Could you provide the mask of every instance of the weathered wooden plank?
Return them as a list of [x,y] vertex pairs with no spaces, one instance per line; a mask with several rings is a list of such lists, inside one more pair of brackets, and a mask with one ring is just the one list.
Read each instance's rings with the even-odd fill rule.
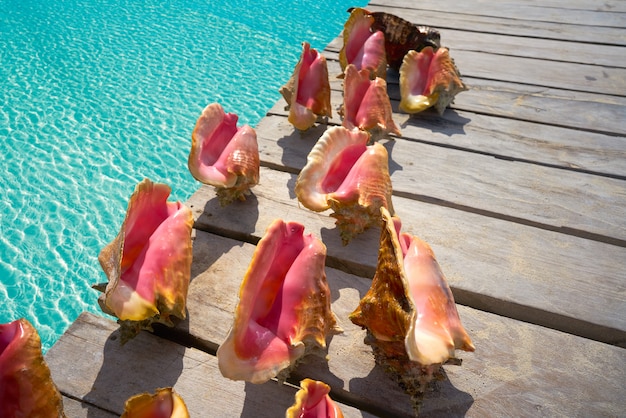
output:
[[[516,84],[492,80],[464,77],[462,78],[470,89],[456,96],[453,108],[479,113],[564,127],[617,136],[626,136],[626,126],[623,122],[626,118],[626,99],[615,96],[603,96],[589,93],[569,91],[522,84]],[[390,97],[399,100],[400,96],[398,84],[388,83]]]
[[[493,156],[497,158],[529,162],[544,165],[622,178],[626,178],[626,141],[622,138],[522,121],[508,119],[455,110],[449,110],[440,116],[434,112],[423,112],[412,117],[402,113],[394,113],[394,120],[401,127],[403,139],[443,146]],[[278,154],[268,147],[264,153],[264,162],[273,164],[279,162],[286,168],[293,165],[299,169],[303,163],[312,140],[319,138],[325,126],[313,129],[305,133],[296,132],[286,119],[281,106],[277,105],[274,109],[279,110],[280,116],[275,111],[261,120],[256,127],[260,141],[270,140],[277,142],[283,151]],[[290,145],[295,145],[294,162],[291,157],[281,154],[292,153]],[[305,139],[305,144],[300,143],[299,139]],[[338,101],[339,95],[333,95]],[[341,122],[336,118],[332,122]],[[294,144],[287,141],[299,141]]]
[[535,21],[561,23],[575,23],[582,26],[581,31],[586,26],[594,26],[618,28],[623,28],[626,14],[622,12],[560,8],[555,7],[547,8],[540,4],[526,4],[515,2],[499,2],[495,0],[466,1],[461,3],[453,1],[426,0],[417,3],[412,0],[391,0],[377,1],[370,2],[370,6],[395,7],[419,10],[432,10],[451,14],[451,20],[457,14],[465,14],[479,16],[490,16],[523,21]]
[[[450,380],[440,385],[437,391],[428,394],[424,406],[423,416],[501,416],[513,410],[520,415],[531,415],[539,411],[546,416],[614,415],[625,408],[621,384],[626,376],[622,365],[626,359],[626,350],[472,309],[459,305],[459,313],[477,348],[476,354],[459,352],[463,366],[445,366]],[[319,358],[311,358],[291,373],[299,377],[306,376],[326,381],[337,392],[348,391],[353,396],[383,408],[385,417],[407,416],[411,413],[407,397],[375,365],[369,348],[363,344],[364,331],[352,324],[347,318],[369,287],[370,281],[327,267],[327,278],[331,289],[332,307],[345,333],[333,337],[328,348],[328,364]],[[194,262],[188,300],[189,318],[178,326],[201,340],[220,344],[231,327],[239,286],[256,247],[252,245],[197,231],[194,246]]]
[[[394,207],[403,224],[403,230],[418,236],[430,243],[459,302],[476,308],[535,323],[605,342],[626,347],[626,283],[624,279],[626,252],[624,248],[453,209],[394,196]],[[327,265],[364,277],[373,277],[378,249],[379,232],[374,228],[358,236],[347,246],[343,246],[328,213],[314,213],[298,206],[293,191],[296,176],[262,168],[260,184],[253,189],[254,194],[248,201],[221,208],[211,187],[201,187],[187,202],[197,220],[196,228],[250,242],[256,242],[264,233],[268,225],[276,218],[301,222],[310,231],[321,237],[328,249]]]
[[[563,90],[499,81],[474,78],[464,76],[463,80],[469,89],[457,95],[451,109],[471,112],[521,121],[525,121],[613,136],[626,136],[626,124],[622,123],[626,118],[626,99],[621,97]],[[331,76],[331,100],[334,108],[343,102],[343,83],[333,77],[341,72],[338,62],[328,59],[328,65]],[[388,93],[395,113],[399,113],[398,106],[400,99],[400,92],[398,82],[398,73],[390,70],[387,74]],[[280,101],[267,113],[284,114],[285,101]],[[333,120],[336,123],[341,123],[336,111]]]
[[[558,170],[540,165],[505,160],[500,158],[416,142],[398,139],[385,143],[390,155],[390,169],[394,194],[421,199],[437,199],[449,205],[479,212],[488,212],[492,216],[514,219],[518,222],[532,224],[622,245],[626,242],[626,222],[622,208],[626,206],[626,181],[567,170]],[[258,137],[277,141],[261,144],[262,158],[272,166],[284,165],[287,171],[298,172],[305,164],[308,153],[318,138],[313,137],[303,146],[300,136],[287,122],[264,131],[272,133],[273,138],[267,138],[261,129]],[[416,134],[419,126],[412,120],[407,120],[416,129],[411,133]],[[294,151],[289,150],[290,144],[295,146]],[[421,131],[421,138],[428,133]],[[288,157],[283,156],[285,152],[290,152]]]
[[[521,121],[525,121],[613,136],[626,136],[626,126],[623,122],[626,118],[626,98],[622,97],[580,92],[470,77],[464,75],[463,80],[469,90],[459,93],[450,107],[455,110],[459,110]],[[331,90],[331,101],[334,109],[343,103],[343,85],[341,80],[334,77],[342,72],[338,62],[328,56]],[[399,75],[397,71],[389,70],[387,74],[388,93],[395,113],[399,113],[398,105],[400,100]],[[273,114],[285,114],[284,109],[285,103],[281,98],[268,113]],[[332,121],[336,123],[341,123],[339,116],[335,110]]]
[[[53,379],[62,392],[77,399],[81,399],[102,409],[112,411],[118,416],[122,415],[125,400],[137,393],[148,392],[152,393],[159,387],[173,387],[182,396],[192,417],[220,416],[261,417],[272,417],[283,416],[287,408],[293,404],[296,388],[290,385],[282,385],[272,381],[259,385],[231,381],[222,377],[215,356],[143,332],[125,345],[120,344],[117,324],[111,320],[83,313],[46,355]],[[346,405],[339,405],[346,417],[368,417],[372,416]]]
[[[498,55],[504,55],[583,64],[611,67],[626,68],[626,57],[622,46],[608,45],[601,45],[586,43],[576,43],[569,41],[543,39],[539,41],[534,37],[513,36],[499,33],[488,33],[447,28],[440,30],[442,45],[449,48],[453,57],[458,50],[480,52]],[[339,36],[326,46],[325,50],[329,52],[339,52],[343,45],[343,37]],[[415,20],[420,17],[416,12],[415,16],[403,16]]]
[[63,397],[63,406],[65,415],[69,418],[119,418],[120,415],[99,408],[84,402],[80,402],[68,397]]
[[604,66],[552,61],[547,60],[540,56],[533,58],[508,56],[479,52],[460,50],[454,50],[451,54],[462,73],[471,77],[505,81],[515,83],[530,84],[534,86],[619,96],[622,97],[626,96],[626,68],[613,68]]
[[381,6],[375,4],[371,4],[366,7],[373,11],[383,11],[397,15],[417,24],[431,26],[441,30],[446,29],[454,29],[480,33],[490,33],[534,38],[540,42],[546,39],[560,40],[574,42],[622,46],[626,45],[626,33],[622,30],[610,27],[592,26],[582,26],[573,22],[561,23],[521,20],[479,15],[475,15],[441,12],[423,9],[419,10],[395,7],[390,5]]
[[[585,0],[548,0],[540,2],[542,6],[548,8],[570,9],[579,10],[597,11],[618,12],[626,12],[626,4],[622,1],[617,0],[615,1],[603,1],[602,3]],[[515,2],[507,1],[507,3],[530,5],[537,5],[537,0],[516,0]]]

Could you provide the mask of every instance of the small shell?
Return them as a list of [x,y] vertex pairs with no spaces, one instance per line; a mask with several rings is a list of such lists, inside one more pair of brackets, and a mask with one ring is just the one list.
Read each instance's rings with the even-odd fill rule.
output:
[[371,78],[379,77],[386,78],[387,65],[385,49],[385,38],[383,32],[379,31],[372,32],[371,28],[374,22],[374,18],[361,8],[353,8],[348,19],[344,25],[343,34],[343,39],[344,43],[339,55],[339,60],[343,72],[349,64],[354,64],[358,70],[367,69],[370,73]]
[[330,98],[330,86],[326,58],[316,50],[311,48],[309,43],[303,41],[303,49],[300,59],[295,68],[292,76],[286,85],[282,87],[280,91],[288,105],[289,114],[288,121],[296,128],[304,131],[313,126],[318,117],[332,117],[332,112]]
[[322,242],[310,234],[304,235],[304,226],[298,223],[275,220],[268,228],[264,236],[259,242],[239,291],[239,302],[235,312],[234,324],[224,342],[217,351],[218,365],[223,376],[233,380],[243,380],[255,383],[262,383],[276,376],[284,377],[300,358],[308,352],[326,348],[326,338],[340,331],[330,305],[330,294],[325,273],[326,248]]
[[399,106],[402,111],[409,113],[418,113],[434,105],[439,114],[443,114],[447,106],[452,103],[455,95],[468,89],[461,80],[459,72],[450,56],[447,48],[440,48],[435,52],[432,47],[426,47],[421,52],[409,51],[404,58],[400,71],[400,79],[401,101]]
[[148,393],[136,395],[128,399],[125,403],[125,410],[121,418],[189,418],[189,413],[183,399],[170,387],[168,388],[157,389],[156,393],[152,395]]
[[301,203],[310,210],[316,211],[333,210],[332,216],[337,219],[336,224],[340,230],[343,243],[347,244],[353,236],[374,225],[380,224],[380,208],[384,207],[392,211],[391,196],[392,189],[388,166],[388,154],[385,148],[378,143],[368,146],[369,134],[358,129],[350,130],[343,127],[334,127],[327,130],[318,141],[307,157],[307,164],[301,171],[295,186],[295,193]]
[[24,318],[5,324],[0,324],[0,417],[64,417],[62,396],[52,380],[50,372],[42,354],[40,339],[36,329]]
[[237,128],[238,115],[231,113],[226,114],[220,104],[212,103],[206,107],[197,122],[192,135],[192,145],[188,160],[188,167],[193,177],[199,181],[216,187],[218,197],[222,206],[228,205],[235,200],[245,200],[245,196],[250,193],[249,189],[259,182],[260,162],[256,132],[248,125]]
[[393,375],[412,397],[417,411],[419,407],[428,382],[441,375],[440,366],[449,360],[454,360],[455,348],[474,352],[474,347],[469,336],[461,324],[451,291],[429,245],[418,238],[405,233],[399,234],[400,222],[398,218],[392,218],[388,211],[382,207],[381,212],[385,225],[381,232],[381,241],[376,272],[370,289],[360,302],[359,307],[349,316],[352,322],[368,330],[367,343],[372,346],[377,362]]
[[295,395],[296,400],[294,405],[287,409],[286,414],[286,418],[343,418],[343,414],[339,407],[329,396],[330,388],[326,383],[306,378],[299,383],[301,388]]
[[103,312],[117,317],[121,326],[123,343],[137,334],[142,329],[151,329],[151,324],[157,322],[172,326],[171,316],[185,319],[185,306],[191,271],[192,253],[191,234],[193,223],[192,211],[181,203],[167,201],[171,190],[169,186],[144,179],[136,188],[130,198],[125,219],[117,237],[100,252],[98,259],[109,281],[106,285],[96,285],[95,288],[104,292],[97,300]]
[[392,133],[398,136],[402,133],[393,120],[391,104],[387,91],[387,84],[385,80],[379,77],[371,80],[367,70],[358,71],[354,65],[350,64],[345,69],[343,115],[343,126],[350,130],[356,127],[370,133],[372,141]]

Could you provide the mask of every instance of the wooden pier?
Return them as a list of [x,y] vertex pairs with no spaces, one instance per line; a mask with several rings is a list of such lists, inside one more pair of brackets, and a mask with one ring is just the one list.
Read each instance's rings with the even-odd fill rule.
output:
[[[367,9],[390,12],[413,22],[437,28],[469,87],[441,117],[432,110],[413,116],[399,112],[398,72],[388,72],[388,90],[402,136],[381,141],[389,152],[394,206],[405,231],[423,238],[432,247],[454,293],[460,316],[476,347],[475,353],[457,352],[464,364],[445,366],[448,379],[426,395],[421,416],[503,417],[508,416],[618,417],[626,415],[626,1],[553,0],[479,0],[463,2],[448,0],[373,0]],[[288,123],[284,100],[279,100],[256,127],[262,160],[261,181],[247,201],[221,208],[212,187],[201,187],[187,202],[195,217],[192,277],[188,299],[188,318],[173,329],[158,328],[154,334],[145,332],[121,347],[115,321],[83,313],[46,355],[55,382],[63,394],[67,417],[109,417],[121,415],[127,397],[171,385],[184,398],[192,417],[281,417],[293,402],[298,382],[307,376],[329,384],[346,417],[412,417],[410,398],[376,365],[370,348],[362,342],[366,333],[347,319],[369,287],[375,269],[380,230],[373,227],[344,247],[329,212],[314,213],[299,205],[292,189],[310,150],[327,126],[319,125],[301,134]],[[285,385],[273,381],[260,385],[226,380],[218,371],[215,351],[231,327],[239,286],[258,241],[275,218],[300,222],[327,245],[327,274],[335,312],[345,333],[332,337],[327,361],[315,358],[297,368]],[[342,124],[335,109],[343,102],[338,53],[343,41],[340,36],[324,49],[331,75],[333,113],[329,126]]]

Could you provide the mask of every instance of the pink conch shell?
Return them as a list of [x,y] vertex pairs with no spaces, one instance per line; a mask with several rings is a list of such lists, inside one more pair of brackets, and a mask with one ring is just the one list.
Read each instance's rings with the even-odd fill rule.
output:
[[382,31],[385,37],[385,43],[386,57],[389,67],[398,70],[402,63],[404,57],[409,50],[421,51],[425,46],[431,46],[436,49],[440,47],[440,35],[438,31],[432,28],[424,26],[419,26],[397,16],[386,12],[373,12],[365,10],[366,14],[371,15],[374,20],[371,28],[371,32]]
[[332,127],[325,132],[308,155],[307,163],[300,173],[295,186],[295,193],[301,203],[310,210],[321,211],[331,208],[334,212],[331,216],[337,219],[336,223],[340,230],[343,242],[347,244],[353,236],[374,225],[380,224],[380,208],[384,207],[393,212],[391,200],[392,189],[388,166],[388,154],[385,148],[378,143],[368,146],[369,134],[358,129],[350,130],[343,127]]
[[133,396],[126,401],[125,406],[125,410],[121,418],[189,418],[189,412],[182,398],[170,387],[158,389],[155,394],[145,393]]
[[60,393],[52,380],[50,372],[42,354],[40,338],[34,327],[25,319],[21,319],[5,324],[0,324],[0,417],[64,417],[62,398]]
[[428,381],[441,377],[440,365],[450,360],[460,362],[454,357],[456,349],[475,351],[469,336],[461,324],[452,293],[429,245],[415,236],[399,232],[400,222],[398,218],[392,218],[388,211],[382,207],[381,212],[386,225],[382,229],[377,269],[370,289],[360,302],[359,307],[349,316],[352,322],[368,330],[366,342],[372,346],[377,361],[396,378],[412,397],[418,411]]
[[171,190],[169,186],[144,179],[136,188],[130,198],[125,219],[117,237],[100,252],[98,259],[109,280],[108,284],[93,286],[104,292],[98,301],[103,311],[118,318],[122,328],[122,341],[132,338],[141,328],[150,329],[152,323],[157,322],[172,326],[171,316],[185,318],[185,306],[191,271],[192,254],[191,233],[193,222],[191,210],[179,202],[167,202]]
[[440,48],[435,52],[432,47],[425,47],[421,52],[411,51],[407,53],[400,68],[400,79],[401,101],[399,107],[402,111],[409,113],[418,113],[432,106],[442,115],[446,107],[453,102],[455,95],[468,89],[461,80],[459,72],[450,56],[447,48]]
[[371,78],[380,77],[384,79],[386,78],[387,65],[385,47],[385,38],[383,32],[379,31],[372,32],[371,28],[374,22],[374,18],[361,8],[354,8],[344,26],[343,33],[343,39],[344,43],[339,55],[340,64],[343,72],[347,68],[348,64],[354,64],[358,70],[367,69],[370,73]]
[[245,196],[250,193],[250,188],[257,184],[259,180],[260,162],[256,131],[247,125],[237,128],[238,115],[231,113],[226,114],[220,104],[212,103],[205,108],[198,120],[192,134],[192,145],[188,161],[188,167],[194,178],[203,183],[215,186],[220,203],[224,206],[235,200],[245,200]]
[[288,83],[279,90],[286,102],[289,113],[288,120],[296,129],[305,130],[313,126],[318,117],[332,117],[332,112],[330,98],[330,86],[326,58],[316,50],[310,48],[310,43],[304,42],[301,56]]
[[346,67],[344,83],[343,126],[349,129],[358,128],[369,132],[374,140],[384,136],[388,133],[393,133],[399,136],[401,132],[393,120],[391,104],[387,91],[387,82],[379,76],[372,80],[366,70],[358,71],[352,63]]
[[326,337],[340,331],[330,305],[330,292],[326,279],[325,270],[326,248],[320,240],[311,235],[304,235],[304,226],[298,223],[275,220],[268,228],[264,236],[259,242],[250,265],[242,282],[233,326],[224,342],[217,351],[218,365],[223,376],[233,380],[243,380],[255,383],[262,383],[276,376],[284,377],[300,358],[310,351],[314,352],[318,349],[326,349]]
[[343,414],[339,407],[329,396],[330,387],[321,381],[317,381],[306,378],[299,383],[301,388],[295,395],[296,400],[294,405],[289,408],[286,412],[286,418],[343,418]]

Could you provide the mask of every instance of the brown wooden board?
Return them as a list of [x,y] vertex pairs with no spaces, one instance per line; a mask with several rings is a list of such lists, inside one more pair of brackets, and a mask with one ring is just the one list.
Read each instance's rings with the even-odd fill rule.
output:
[[[144,332],[123,346],[120,343],[117,323],[84,312],[45,356],[50,367],[53,379],[63,394],[81,400],[93,406],[88,408],[87,417],[107,417],[101,410],[109,411],[119,417],[122,413],[126,399],[135,394],[147,392],[152,393],[159,387],[173,387],[183,398],[192,417],[275,417],[284,416],[286,409],[294,403],[294,396],[297,388],[272,381],[259,385],[231,381],[222,377],[218,369],[216,358],[210,354],[172,342]],[[339,405],[346,417],[368,417],[372,416],[346,405]],[[76,405],[70,405],[70,411],[76,410]],[[68,414],[68,417],[81,416]]]
[[[423,112],[412,117],[402,113],[395,113],[392,117],[401,130],[403,139],[493,156],[501,159],[527,162],[552,167],[592,173],[601,175],[626,179],[626,142],[623,138],[522,121],[508,119],[449,109],[441,116],[432,111]],[[304,163],[301,153],[307,152],[312,141],[321,136],[325,126],[319,126],[302,133],[295,130],[285,117],[280,104],[255,127],[260,141],[275,141],[283,150],[283,154],[294,154],[295,161],[291,161],[291,157],[273,153],[269,144],[262,146],[269,147],[264,154],[265,163],[283,162],[283,166],[289,163],[298,166]],[[333,125],[341,120],[335,119],[330,123]],[[340,99],[340,95],[333,95],[333,98]]]
[[[119,418],[120,415],[112,412],[101,409],[93,405],[70,398],[66,397],[63,397],[63,409],[67,418]],[[71,361],[69,358],[68,363]]]
[[424,0],[417,3],[412,0],[390,0],[378,1],[374,0],[369,4],[386,7],[397,7],[420,10],[431,10],[448,13],[452,21],[455,14],[463,14],[481,16],[490,16],[522,21],[535,21],[561,23],[574,23],[584,26],[600,26],[616,28],[623,28],[625,14],[621,12],[615,12],[611,10],[590,10],[556,7],[546,7],[542,4],[535,4],[515,2],[500,2],[496,0],[486,1],[480,0],[458,2],[451,0],[446,1],[432,0]]
[[[617,96],[559,89],[525,83],[512,83],[505,80],[506,76],[495,79],[484,79],[468,76],[463,66],[458,66],[468,90],[458,94],[450,108],[457,110],[462,110],[512,119],[532,122],[617,136],[626,136],[626,126],[623,122],[626,118],[626,98]],[[338,62],[329,54],[328,65],[331,81],[331,88],[340,95],[331,97],[332,104],[338,106],[343,102],[343,82],[335,77],[342,72]],[[392,101],[400,102],[399,75],[397,71],[389,70],[387,74],[388,94]]]
[[[624,277],[626,258],[626,248],[606,244],[449,208],[394,196],[393,205],[403,224],[403,231],[419,236],[431,245],[460,303],[618,345],[626,346],[626,293]],[[296,175],[261,168],[261,184],[253,189],[253,195],[245,202],[237,202],[225,208],[220,207],[212,187],[201,187],[187,202],[197,220],[196,228],[255,244],[275,218],[302,222],[308,230],[321,237],[328,249],[327,265],[364,277],[373,277],[378,249],[379,231],[373,228],[358,236],[348,246],[343,246],[328,212],[316,213],[300,207],[292,193]]]
[[[397,15],[416,24],[430,26],[445,32],[445,29],[463,30],[469,32],[467,37],[471,37],[471,33],[489,33],[534,38],[539,43],[545,40],[561,40],[574,43],[626,46],[626,34],[618,28],[576,24],[575,22],[558,23],[535,20],[525,20],[513,19],[483,15],[475,15],[443,11],[398,7],[391,5],[370,4],[365,7],[372,11],[383,11]],[[444,34],[444,44],[447,42]]]
[[[436,199],[448,205],[542,227],[548,229],[553,229],[620,245],[626,245],[626,220],[623,209],[626,205],[626,181],[617,179],[515,161],[422,143],[398,139],[384,144],[389,152],[390,170],[394,194],[423,200]],[[298,172],[306,162],[306,158],[316,139],[312,138],[303,146],[297,143],[300,135],[290,124],[281,124],[268,130],[277,141],[261,145],[262,159],[272,166],[284,165],[291,172]],[[408,134],[417,135],[419,125],[412,120],[407,122],[417,129],[406,129]],[[300,150],[300,155],[283,155],[292,146]],[[280,111],[281,107],[278,103],[272,111]],[[259,137],[265,138],[261,130]],[[323,127],[314,132],[320,132]]]
[[[623,54],[623,47],[615,45],[601,45],[590,43],[544,39],[538,41],[536,37],[522,36],[516,36],[512,34],[481,32],[450,28],[438,29],[441,36],[441,45],[449,48],[453,56],[457,50],[480,52],[501,55],[542,59],[548,61],[558,61],[582,64],[622,68],[626,68],[626,58]],[[343,45],[343,37],[339,36],[326,46],[325,50],[329,52],[339,52]],[[412,14],[401,13],[404,19],[409,18],[415,20],[419,14],[416,12]]]
[[[434,392],[428,393],[423,408],[423,416],[501,416],[514,411],[518,415],[532,415],[538,411],[545,416],[608,415],[619,413],[625,407],[622,386],[626,373],[622,366],[626,360],[626,350],[465,307],[459,306],[460,315],[477,348],[475,353],[458,352],[463,366],[445,366],[450,380],[439,385]],[[384,411],[383,416],[409,416],[411,411],[407,396],[374,363],[370,348],[362,343],[366,333],[347,319],[369,287],[371,281],[328,267],[326,273],[331,292],[332,306],[345,333],[333,337],[328,346],[328,363],[317,357],[311,357],[291,373],[298,379],[306,376],[330,383],[338,399],[350,396],[363,410]],[[188,300],[188,319],[178,325],[180,333],[188,333],[205,343],[221,344],[232,324],[240,283],[253,256],[255,246],[196,230],[192,276]]]

